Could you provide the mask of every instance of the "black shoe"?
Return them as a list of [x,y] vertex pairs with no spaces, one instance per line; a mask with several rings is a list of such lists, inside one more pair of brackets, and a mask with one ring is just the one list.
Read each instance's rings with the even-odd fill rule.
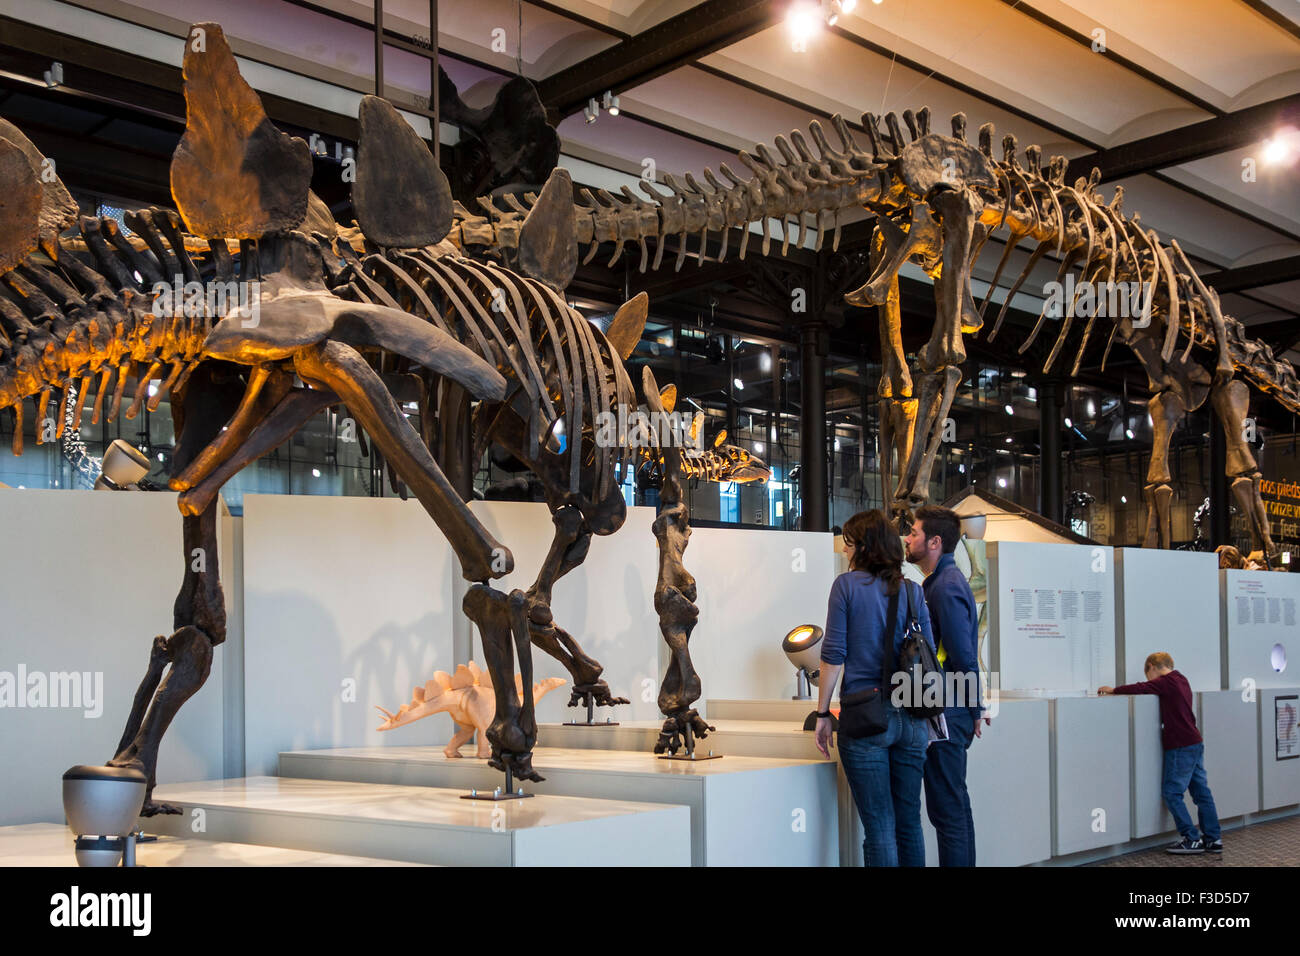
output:
[[1213,841],[1209,841],[1202,838],[1201,842],[1203,845],[1206,852],[1221,854],[1223,851],[1223,845],[1221,841],[1217,840]]
[[1207,850],[1201,839],[1193,840],[1184,837],[1182,840],[1167,847],[1166,852],[1171,854],[1182,855],[1202,854]]

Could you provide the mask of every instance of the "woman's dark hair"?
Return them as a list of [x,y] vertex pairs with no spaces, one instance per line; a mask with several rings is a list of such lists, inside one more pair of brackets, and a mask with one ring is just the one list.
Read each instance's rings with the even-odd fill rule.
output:
[[903,547],[897,531],[880,509],[856,513],[844,525],[843,534],[852,544],[850,555],[850,569],[867,572],[883,580],[889,595],[898,593],[902,578]]

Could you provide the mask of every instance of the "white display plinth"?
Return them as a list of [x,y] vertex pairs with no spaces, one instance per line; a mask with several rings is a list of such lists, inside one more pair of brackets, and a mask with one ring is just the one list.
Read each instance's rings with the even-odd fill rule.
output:
[[1056,746],[1053,763],[1053,857],[1128,842],[1131,829],[1130,719],[1128,699],[1122,697],[1066,698],[1051,700],[1051,718]]
[[[674,804],[691,807],[692,865],[826,866],[839,864],[835,771],[831,763],[734,756],[693,762],[661,760],[649,753],[538,748],[534,751],[533,766],[546,780],[525,785],[529,793]],[[502,784],[502,774],[475,757],[447,758],[439,747],[359,748],[281,753],[281,774],[290,777],[448,788],[463,793],[472,788],[489,790]]]
[[1220,818],[1225,819],[1258,812],[1260,808],[1260,750],[1258,744],[1260,737],[1259,705],[1257,700],[1244,700],[1241,691],[1226,690],[1198,694],[1198,726],[1205,743],[1205,764],[1208,780]]
[[[499,802],[460,800],[461,792],[419,787],[262,777],[158,787],[155,798],[183,807],[182,815],[156,816],[145,824],[152,831],[170,835],[446,865],[483,866],[684,866],[690,863],[690,815],[687,807],[551,796]],[[193,831],[202,820],[203,833]]]
[[989,665],[993,682],[1004,690],[1042,691],[1051,693],[1088,691],[1115,682],[1114,552],[1110,547],[1079,545],[996,541],[988,543]]
[[1172,656],[1176,667],[1188,680],[1193,692],[1219,690],[1222,686],[1217,554],[1151,549],[1123,548],[1115,550],[1116,685],[1145,680],[1144,665],[1148,654],[1162,651]]
[[[1282,758],[1278,756],[1277,735],[1279,730],[1286,730],[1294,737],[1297,713],[1300,709],[1300,688],[1273,688],[1259,692],[1260,724],[1260,810],[1270,810],[1300,804],[1300,756]],[[1278,698],[1297,698],[1282,701],[1283,708],[1296,708],[1289,713],[1278,714]],[[1277,727],[1281,721],[1283,728]]]
[[[1002,700],[990,724],[981,726],[982,736],[972,741],[967,753],[967,783],[976,835],[976,860],[978,866],[1019,866],[1046,860],[1051,856],[1051,799],[1049,705],[1045,700]],[[922,790],[922,827],[926,842],[926,865],[938,866],[938,850],[935,830],[930,822]],[[856,834],[859,862],[863,835],[860,825]]]
[[1220,572],[1223,622],[1222,629],[1226,639],[1226,682],[1223,689],[1240,691],[1243,687],[1274,688],[1294,686],[1296,669],[1300,667],[1300,574],[1255,571],[1225,570]]
[[[153,841],[139,843],[136,850],[137,865],[148,867],[277,867],[330,866],[363,867],[420,866],[406,862],[237,843],[229,843],[189,837],[162,836]],[[75,836],[65,825],[43,823],[0,828],[0,867],[75,867]],[[145,833],[152,833],[153,829],[146,820]]]

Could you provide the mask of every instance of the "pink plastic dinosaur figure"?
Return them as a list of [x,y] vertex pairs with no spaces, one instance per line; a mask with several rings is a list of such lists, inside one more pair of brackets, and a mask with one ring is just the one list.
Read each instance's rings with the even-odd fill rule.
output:
[[[458,728],[443,753],[449,758],[461,757],[459,750],[478,731],[477,758],[487,758],[492,754],[486,733],[495,716],[495,697],[488,672],[481,670],[472,660],[466,665],[459,665],[453,676],[439,670],[423,687],[414,687],[412,701],[403,705],[395,715],[377,706],[386,719],[378,730],[390,730],[430,715],[442,712],[449,713]],[[563,678],[546,678],[534,684],[533,699],[537,701],[550,691],[567,683]],[[521,676],[515,674],[516,691],[522,697],[523,692]]]

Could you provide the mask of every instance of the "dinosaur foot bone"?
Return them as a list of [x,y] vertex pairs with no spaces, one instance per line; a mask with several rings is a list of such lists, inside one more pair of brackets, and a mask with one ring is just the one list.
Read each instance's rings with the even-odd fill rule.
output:
[[631,702],[625,697],[613,697],[607,684],[603,679],[589,684],[575,684],[571,691],[571,696],[568,706],[572,707],[585,706],[607,706],[626,705]]
[[531,752],[523,753],[514,753],[504,750],[488,759],[488,765],[494,769],[508,773],[516,780],[528,780],[534,782],[542,782],[546,779],[532,768],[531,761],[532,756]]
[[681,713],[669,715],[664,724],[654,748],[654,753],[675,755],[679,749],[687,748],[688,752],[693,751],[693,744],[688,743],[693,738],[701,739],[707,737],[708,733],[717,729],[703,720],[695,709],[688,709]]

